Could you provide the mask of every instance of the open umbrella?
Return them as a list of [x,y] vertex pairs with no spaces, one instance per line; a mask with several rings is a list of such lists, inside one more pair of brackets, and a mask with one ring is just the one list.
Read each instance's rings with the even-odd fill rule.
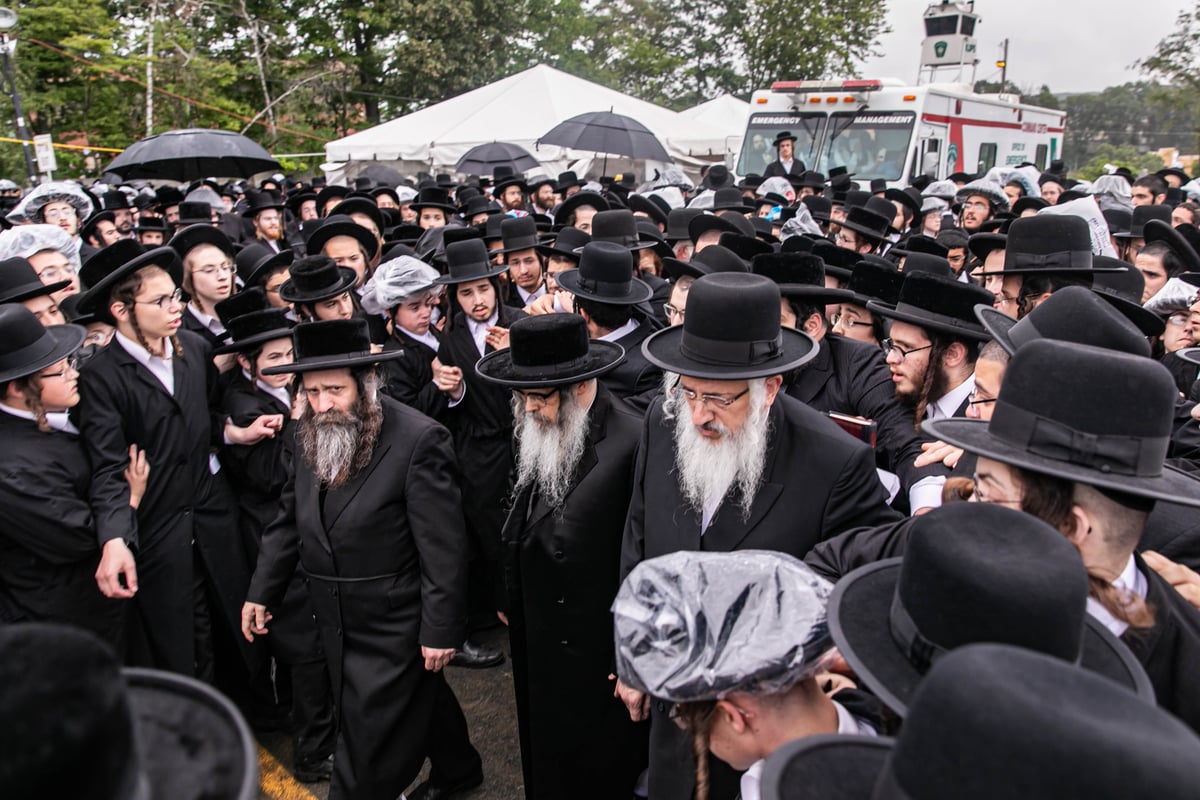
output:
[[584,113],[558,124],[539,139],[538,143],[558,145],[578,150],[625,156],[637,159],[649,159],[666,162],[672,160],[666,150],[650,130],[633,118],[610,111]]
[[114,173],[126,180],[141,178],[186,181],[209,177],[248,177],[261,172],[282,170],[280,164],[261,146],[247,137],[231,131],[200,129],[185,129],[165,132],[134,143],[117,156],[104,171]]
[[463,174],[494,175],[497,166],[509,166],[514,174],[518,174],[539,166],[537,159],[522,147],[508,142],[490,142],[472,147],[456,163],[456,171]]

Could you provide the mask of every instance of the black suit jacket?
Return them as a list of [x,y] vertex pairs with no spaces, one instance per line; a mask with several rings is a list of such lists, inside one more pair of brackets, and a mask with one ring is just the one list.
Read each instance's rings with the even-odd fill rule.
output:
[[[381,391],[397,400],[439,421],[444,421],[447,416],[448,399],[433,382],[432,360],[437,356],[437,352],[424,343],[413,338],[396,326],[392,334],[383,345],[384,352],[403,350],[404,355],[398,359],[381,363],[379,370],[383,382]],[[441,341],[435,328],[430,331]]]
[[614,369],[598,378],[613,394],[629,403],[639,411],[644,411],[661,387],[662,371],[647,360],[641,349],[642,342],[657,330],[653,324],[641,318],[636,329],[615,341],[625,349],[625,359]]
[[[661,399],[652,404],[644,425],[622,551],[622,579],[642,560],[681,550],[734,551],[748,549],[776,550],[801,558],[819,542],[855,526],[884,524],[900,516],[887,507],[887,495],[877,476],[871,449],[850,437],[829,419],[781,392],[769,412],[770,433],[763,482],[744,520],[737,505],[722,504],[702,537],[700,529],[701,515],[683,499],[674,470],[673,421],[665,419]],[[651,705],[650,795],[658,800],[692,797],[694,766],[686,738],[668,717],[669,704],[657,699]],[[724,775],[721,786],[733,781],[732,775]]]
[[794,157],[790,170],[784,170],[781,161],[777,158],[766,166],[763,173],[764,178],[779,176],[781,177],[790,175],[799,177],[806,171],[806,167],[803,161]]
[[632,487],[635,455],[643,417],[600,385],[589,415],[588,440],[564,504],[552,509],[529,485],[518,493],[503,530],[509,621],[526,792],[528,798],[628,797],[645,762],[646,725],[634,725],[604,678],[611,670],[614,652],[610,606],[618,588],[621,540]]

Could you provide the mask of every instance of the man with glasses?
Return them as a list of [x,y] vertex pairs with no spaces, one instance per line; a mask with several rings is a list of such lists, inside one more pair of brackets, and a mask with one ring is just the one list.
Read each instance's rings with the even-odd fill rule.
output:
[[596,380],[622,361],[624,350],[615,343],[589,340],[586,324],[577,314],[555,314],[517,320],[510,329],[510,348],[485,355],[475,368],[486,381],[512,390],[516,459],[512,508],[503,529],[507,621],[511,641],[526,798],[629,797],[646,760],[646,726],[634,726],[624,708],[613,699],[612,685],[605,679],[614,664],[611,601],[619,586],[617,570],[626,515],[632,491],[635,455],[642,428],[642,416]]
[[960,226],[969,236],[979,232],[984,223],[993,219],[997,212],[1008,211],[1010,206],[1008,197],[999,184],[992,180],[980,179],[969,182],[958,191],[955,199],[960,208]]
[[[664,395],[651,404],[643,430],[621,560],[622,577],[641,561],[678,550],[774,550],[801,557],[820,541],[855,526],[883,524],[899,517],[887,507],[887,495],[877,476],[872,449],[848,436],[831,420],[781,391],[784,374],[813,360],[818,346],[809,335],[780,325],[781,293],[776,283],[761,275],[729,272],[706,275],[692,283],[684,323],[653,334],[642,346],[648,360],[665,370]],[[686,739],[669,718],[669,705],[618,683],[618,693],[634,719],[651,718],[650,796],[667,800],[692,797],[694,766]],[[738,791],[737,773],[715,759],[710,762],[711,798],[732,798]]]
[[70,295],[78,294],[80,290],[80,280],[78,276],[80,261],[77,247],[69,235],[55,225],[33,224],[18,226],[0,234],[0,259],[19,257],[28,261],[43,284],[56,284],[65,281],[66,285],[52,294],[54,302],[60,304]]

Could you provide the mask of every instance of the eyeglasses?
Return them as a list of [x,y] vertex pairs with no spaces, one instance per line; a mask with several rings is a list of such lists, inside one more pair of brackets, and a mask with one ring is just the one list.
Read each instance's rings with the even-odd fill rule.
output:
[[982,404],[995,403],[998,398],[982,398],[978,389],[976,389],[968,395],[968,406],[974,406]]
[[72,207],[61,209],[55,209],[43,210],[42,215],[43,219],[48,222],[55,222],[61,219],[68,219],[77,217],[77,211]]
[[1170,324],[1179,327],[1185,326],[1187,323],[1189,318],[1187,314],[1178,313],[1170,316],[1167,321]]
[[38,273],[38,277],[44,284],[54,283],[63,280],[70,280],[76,273],[75,267],[68,265],[49,267]]
[[999,499],[986,496],[984,488],[985,484],[980,480],[979,476],[976,474],[972,476],[974,487],[973,499],[978,502],[983,503],[1020,506],[1021,500]]
[[200,268],[194,270],[194,273],[211,277],[218,274],[223,275],[230,275],[235,272],[235,268],[233,264],[227,262],[219,265],[210,265]]
[[840,325],[847,330],[852,330],[856,326],[860,326],[869,327],[872,323],[852,318],[844,314],[835,314],[831,319],[834,327]]
[[552,390],[544,394],[531,391],[513,390],[514,398],[523,403],[537,409],[545,407],[550,401],[554,397],[558,394],[558,390]]
[[890,338],[883,340],[881,344],[887,356],[890,356],[893,351],[900,355],[901,361],[912,354],[933,348],[933,344],[917,348],[907,350],[895,343]]
[[157,306],[160,310],[164,310],[172,305],[182,302],[182,290],[177,288],[175,291],[168,295],[164,295],[154,300],[144,301],[134,300],[133,302],[139,304],[153,305]]
[[963,203],[962,207],[964,210],[983,211],[988,211],[990,208],[990,203],[979,201],[971,201]]
[[677,318],[681,320],[685,318],[685,309],[678,308],[669,303],[663,305],[664,311],[669,318]]
[[60,371],[51,373],[41,373],[37,376],[42,379],[63,377],[69,375],[78,375],[79,360],[76,356],[67,357],[64,369]]
[[700,394],[684,387],[677,381],[675,385],[675,391],[680,395],[690,404],[700,403],[711,408],[728,408],[749,392],[749,386],[745,389],[733,396],[727,396],[716,394]]

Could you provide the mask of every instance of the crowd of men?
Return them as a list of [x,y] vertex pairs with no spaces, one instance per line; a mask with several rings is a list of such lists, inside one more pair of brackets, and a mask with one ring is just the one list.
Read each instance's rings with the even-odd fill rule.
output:
[[[106,643],[79,658],[173,671],[221,689],[257,731],[289,730],[297,779],[328,782],[334,800],[462,797],[487,780],[466,719],[443,668],[493,668],[506,658],[477,635],[503,624],[509,636],[525,797],[675,799],[1194,796],[1200,778],[1200,352],[1200,192],[1178,168],[1138,177],[1118,171],[1088,185],[1067,177],[1061,163],[919,179],[903,189],[805,169],[784,130],[765,178],[711,166],[697,186],[680,173],[639,183],[632,177],[425,176],[411,186],[270,180],[155,187],[48,183],[8,198],[0,241],[0,502],[0,623],[74,625]],[[80,735],[69,714],[56,714],[40,736],[4,740],[0,785],[35,788],[53,768],[54,741]],[[8,677],[0,701],[9,722],[38,713],[45,696]]]

